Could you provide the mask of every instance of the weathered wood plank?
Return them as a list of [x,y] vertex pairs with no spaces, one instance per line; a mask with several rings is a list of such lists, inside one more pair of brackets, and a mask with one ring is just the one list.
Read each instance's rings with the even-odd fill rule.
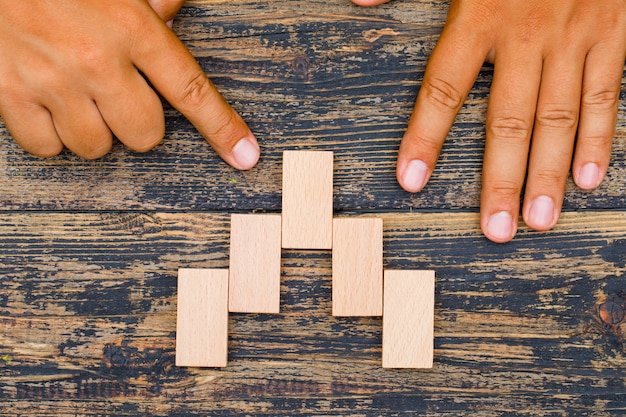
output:
[[[429,55],[444,21],[448,0],[395,1],[378,8],[356,8],[346,0],[191,0],[183,10],[174,28],[228,99],[243,114],[263,144],[260,167],[244,174],[225,167],[181,115],[167,107],[167,136],[163,144],[145,155],[132,154],[117,143],[110,155],[97,161],[84,161],[67,154],[46,161],[26,156],[0,128],[0,415],[167,415],[171,416],[251,414],[258,415],[398,415],[404,413],[430,416],[485,415],[626,415],[623,392],[626,243],[626,105],[626,78],[622,85],[617,134],[608,180],[595,193],[577,192],[569,182],[563,219],[551,233],[536,233],[523,228],[512,243],[497,246],[482,237],[475,212],[477,208],[486,105],[492,70],[485,66],[445,145],[438,170],[425,191],[415,196],[402,192],[394,180],[395,153]],[[281,211],[281,151],[301,147],[335,151],[335,209],[345,215],[375,214],[385,220],[385,268],[435,269],[437,276],[435,315],[435,367],[430,371],[383,370],[380,365],[382,333],[380,318],[336,318],[331,315],[331,251],[284,251],[282,263],[282,312],[279,316],[231,315],[229,367],[223,370],[175,368],[176,275],[179,268],[228,268],[230,212]]]
[[[335,208],[339,210],[405,210],[414,207],[437,210],[478,208],[485,112],[492,71],[488,66],[482,71],[445,145],[438,170],[426,190],[414,196],[399,189],[394,176],[396,149],[412,107],[425,64],[444,21],[448,1],[397,1],[382,7],[365,9],[352,6],[348,0],[322,1],[203,1],[189,2],[176,22],[176,31],[235,108],[240,111],[261,140],[263,152],[259,167],[247,173],[236,172],[220,161],[185,119],[168,107],[166,141],[148,154],[134,154],[117,143],[109,155],[97,161],[84,161],[67,154],[45,161],[25,155],[10,139],[6,130],[0,125],[0,206],[2,210],[42,209],[47,210],[247,210],[261,209],[279,211],[281,151],[301,147],[335,151]],[[577,192],[570,181],[564,210],[626,208],[624,179],[626,175],[626,79],[622,88],[617,134],[609,177],[597,192]]]
[[380,318],[336,318],[331,315],[331,260],[329,251],[283,251],[282,315],[231,315],[229,367],[223,370],[191,370],[174,367],[177,268],[183,267],[224,268],[228,263],[228,215],[224,213],[5,213],[0,215],[0,395],[4,399],[0,415],[28,414],[85,415],[110,414],[225,415],[235,412],[262,415],[292,414],[294,410],[311,415],[350,413],[394,415],[404,412],[443,416],[464,413],[487,415],[616,415],[626,411],[623,374],[625,363],[622,323],[625,317],[598,312],[599,306],[611,301],[611,311],[623,313],[626,260],[626,211],[567,213],[555,231],[548,234],[523,230],[513,243],[496,246],[480,235],[477,214],[445,213],[383,214],[386,268],[435,269],[437,276],[435,327],[435,364],[432,371],[383,370],[380,365],[382,328]]

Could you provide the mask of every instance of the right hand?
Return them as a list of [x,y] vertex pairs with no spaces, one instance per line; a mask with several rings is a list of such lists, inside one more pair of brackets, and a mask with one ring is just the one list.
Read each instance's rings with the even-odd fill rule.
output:
[[[113,134],[128,147],[139,152],[148,151],[161,142],[164,135],[164,114],[159,98],[148,82],[174,107],[187,117],[226,162],[238,169],[249,169],[255,165],[259,156],[259,146],[254,136],[242,119],[225,101],[189,52],[162,20],[170,20],[183,2],[179,0],[112,0],[51,1],[30,0],[0,0],[0,114],[16,142],[30,153],[43,157],[56,156],[65,147],[82,157],[92,159],[105,155],[111,148]],[[160,16],[149,5],[154,5]]]
[[[481,198],[481,226],[486,237],[495,242],[503,243],[513,239],[517,229],[522,189],[524,194],[521,212],[524,221],[530,228],[542,231],[551,229],[558,222],[570,169],[575,183],[582,189],[589,190],[598,187],[606,174],[610,159],[626,53],[626,0],[452,0],[444,29],[429,59],[414,109],[398,153],[397,178],[403,188],[411,192],[419,192],[429,179],[454,119],[485,61],[495,65],[486,119],[486,139]],[[357,4],[371,6],[386,0],[352,0]]]

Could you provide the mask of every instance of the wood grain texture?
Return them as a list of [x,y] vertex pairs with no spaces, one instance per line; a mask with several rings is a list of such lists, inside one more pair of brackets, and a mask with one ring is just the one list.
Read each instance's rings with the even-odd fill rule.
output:
[[[484,239],[477,225],[486,106],[494,68],[483,67],[451,130],[430,184],[419,194],[404,193],[395,181],[395,156],[430,53],[445,21],[448,0],[397,0],[377,8],[357,8],[347,0],[189,0],[173,27],[230,103],[241,113],[261,142],[262,154],[258,168],[240,173],[226,166],[181,115],[166,105],[166,139],[154,150],[143,155],[131,152],[116,142],[110,155],[95,161],[84,161],[67,153],[44,160],[25,155],[0,124],[0,416],[168,415],[173,417],[209,415],[348,415],[613,416],[626,414],[624,337],[626,249],[626,79],[622,79],[616,135],[607,180],[594,192],[579,191],[568,179],[563,218],[552,232],[536,233],[522,226],[514,242],[499,246]],[[230,365],[224,369],[191,369],[175,367],[176,283],[178,268],[228,268],[230,213],[281,213],[282,152],[287,149],[332,150],[335,156],[334,208],[339,216],[374,216],[384,218],[384,268],[436,270],[434,364],[432,370],[385,370],[380,367],[382,337],[380,317],[339,318],[331,315],[331,260],[329,251],[283,251],[281,289],[282,313],[278,316],[230,314]]]
[[332,311],[334,316],[381,316],[383,312],[383,220],[379,218],[368,218],[344,217],[333,219],[332,278]]
[[400,270],[384,270],[384,301],[382,347],[382,367],[387,368],[432,368],[433,364],[435,277],[434,271]]
[[228,306],[229,312],[250,313],[279,313],[280,309],[281,246],[281,216],[277,215],[242,214],[232,214],[231,219],[230,256],[229,302]]
[[283,156],[282,221],[282,247],[293,249],[331,249],[333,241],[333,153],[328,151],[284,151]]
[[305,414],[460,415],[618,415],[626,412],[623,390],[624,350],[623,319],[606,323],[597,312],[604,305],[623,306],[626,265],[626,212],[583,212],[567,214],[553,233],[537,233],[522,229],[518,238],[506,246],[490,243],[481,236],[476,213],[384,213],[386,269],[435,269],[438,278],[435,305],[435,363],[431,371],[383,370],[380,365],[382,334],[381,318],[338,318],[331,315],[331,261],[328,251],[285,251],[283,258],[282,312],[279,316],[230,314],[230,366],[219,370],[174,367],[177,269],[228,267],[229,215],[221,213],[0,213],[3,254],[0,261],[0,358],[0,393],[4,402],[0,415],[91,415],[96,414],[225,415],[229,414],[288,415],[299,409]]
[[211,367],[223,367],[227,366],[228,348],[228,293],[229,271],[225,269],[197,269],[183,268],[178,271],[177,300],[176,354],[175,362],[176,366]]

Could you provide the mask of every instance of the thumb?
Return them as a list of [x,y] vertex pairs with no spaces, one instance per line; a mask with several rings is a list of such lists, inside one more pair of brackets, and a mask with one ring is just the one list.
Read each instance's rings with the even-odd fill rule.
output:
[[147,0],[150,5],[164,22],[170,22],[176,15],[186,0]]

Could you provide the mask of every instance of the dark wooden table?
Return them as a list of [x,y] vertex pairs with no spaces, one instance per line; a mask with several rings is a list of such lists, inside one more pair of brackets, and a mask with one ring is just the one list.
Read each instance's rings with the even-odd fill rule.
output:
[[[623,335],[626,257],[626,92],[623,83],[617,133],[608,178],[596,192],[581,192],[569,182],[562,220],[552,232],[538,233],[522,227],[515,241],[501,246],[484,239],[477,224],[486,103],[493,69],[484,67],[449,136],[433,179],[421,194],[403,193],[394,179],[396,149],[411,110],[427,58],[445,21],[448,1],[396,1],[376,9],[360,9],[343,0],[198,0],[187,3],[174,28],[230,102],[242,113],[262,143],[262,158],[256,170],[239,173],[224,164],[183,117],[168,107],[166,140],[148,154],[134,154],[118,143],[105,158],[86,162],[67,153],[45,161],[25,154],[0,125],[0,415],[281,415],[354,415],[607,416],[626,415],[626,362]],[[381,318],[331,318],[331,264],[329,251],[283,251],[281,315],[231,315],[229,367],[222,369],[175,368],[176,272],[182,267],[227,268],[230,213],[281,212],[281,154],[284,149],[320,149],[335,151],[335,214],[376,215],[384,219],[385,268],[435,269],[437,276],[435,324],[435,364],[433,370],[385,370],[381,368]]]

